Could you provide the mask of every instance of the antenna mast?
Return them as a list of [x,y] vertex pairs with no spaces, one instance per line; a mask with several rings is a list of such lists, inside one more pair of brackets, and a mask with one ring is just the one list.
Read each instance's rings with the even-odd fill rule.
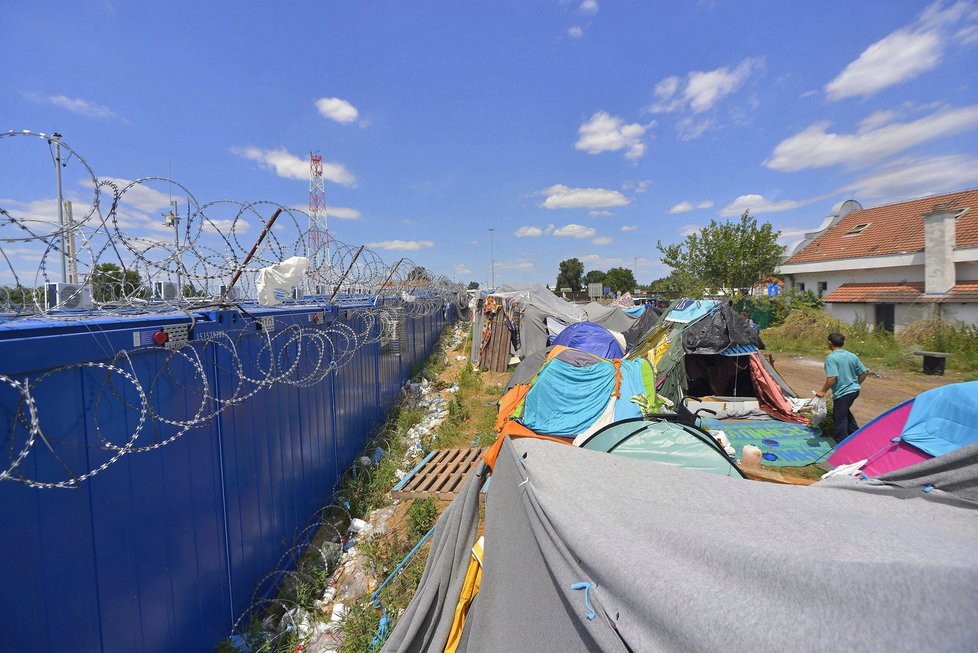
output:
[[308,253],[311,264],[309,269],[313,287],[314,294],[324,294],[331,283],[331,258],[326,205],[325,182],[323,172],[323,158],[321,154],[310,152],[309,220],[308,233]]

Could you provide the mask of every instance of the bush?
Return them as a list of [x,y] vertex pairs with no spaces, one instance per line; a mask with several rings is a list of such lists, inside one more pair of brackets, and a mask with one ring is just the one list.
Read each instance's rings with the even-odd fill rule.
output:
[[409,537],[411,541],[416,541],[429,531],[437,520],[439,512],[438,507],[434,500],[430,498],[419,500],[415,500],[409,508],[407,512],[407,516],[409,527]]

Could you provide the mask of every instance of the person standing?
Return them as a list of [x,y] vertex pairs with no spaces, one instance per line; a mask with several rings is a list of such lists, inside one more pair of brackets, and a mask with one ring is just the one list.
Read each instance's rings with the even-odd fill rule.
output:
[[833,399],[833,437],[839,444],[859,427],[851,411],[852,404],[858,398],[862,384],[870,372],[856,355],[844,349],[845,337],[840,333],[834,332],[828,335],[828,341],[831,351],[826,357],[824,364],[826,378],[822,388],[814,394],[818,397],[824,397],[827,391],[831,388]]

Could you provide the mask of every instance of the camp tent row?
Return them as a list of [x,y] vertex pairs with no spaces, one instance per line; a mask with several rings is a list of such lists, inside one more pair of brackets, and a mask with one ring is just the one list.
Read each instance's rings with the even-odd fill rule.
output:
[[978,443],[877,479],[844,476],[804,487],[760,483],[530,438],[506,438],[496,459],[486,501],[484,539],[474,555],[481,489],[487,484],[487,466],[478,470],[438,521],[428,562],[416,595],[385,644],[384,651],[785,651],[853,650],[866,651],[973,650],[978,637],[978,511]]

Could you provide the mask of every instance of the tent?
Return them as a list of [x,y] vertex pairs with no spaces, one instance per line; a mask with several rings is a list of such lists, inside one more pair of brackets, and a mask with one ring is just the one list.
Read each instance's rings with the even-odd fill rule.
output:
[[[616,420],[641,416],[640,408],[629,399],[637,395],[646,395],[651,388],[653,379],[648,361],[608,360],[587,352],[558,345],[553,347],[544,362],[528,382],[515,384],[501,398],[496,427],[502,435],[532,433],[571,440],[588,436],[602,427]],[[521,372],[522,379],[529,375],[527,370]]]
[[831,465],[838,466],[866,461],[860,468],[867,476],[876,476],[927,460],[935,456],[950,453],[978,440],[978,381],[946,385],[929,390],[883,413],[852,434],[838,446],[828,461]]
[[533,352],[547,347],[549,335],[547,324],[548,319],[567,325],[585,321],[593,322],[613,331],[622,332],[634,324],[637,318],[616,307],[609,307],[593,302],[585,306],[566,301],[542,286],[534,286],[519,290],[513,289],[494,292],[492,296],[503,302],[506,311],[515,317],[514,321],[518,324],[518,346],[514,347],[511,353],[521,358]]
[[797,397],[759,352],[763,344],[757,335],[740,316],[735,314],[729,304],[706,300],[699,301],[683,300],[662,316],[648,333],[631,347],[626,355],[628,359],[646,358],[656,371],[656,387],[660,393],[678,404],[688,397],[712,397],[733,403],[739,398],[757,400],[757,410],[777,420],[808,425],[810,420],[797,413],[791,400]]
[[743,477],[742,473],[707,432],[697,427],[672,420],[648,420],[641,417],[616,422],[599,430],[580,444],[581,448],[610,453],[631,458],[684,467],[726,476]]
[[586,321],[570,325],[563,329],[552,341],[552,345],[560,345],[585,351],[607,359],[621,358],[623,354],[623,348],[614,335],[607,329],[595,323]]
[[440,517],[419,591],[397,623],[383,651],[443,651],[451,629],[460,629],[457,651],[784,651],[832,650],[875,651],[972,650],[978,638],[978,558],[974,554],[978,533],[974,497],[978,486],[978,444],[906,469],[899,478],[861,480],[854,477],[828,479],[808,487],[751,482],[531,439],[504,440],[485,503],[484,554],[480,586],[462,621],[455,618],[477,533],[485,468],[473,474],[461,494]]
[[623,332],[626,342],[626,347],[630,349],[647,335],[651,329],[655,326],[659,319],[661,312],[649,305],[641,316],[627,329]]

